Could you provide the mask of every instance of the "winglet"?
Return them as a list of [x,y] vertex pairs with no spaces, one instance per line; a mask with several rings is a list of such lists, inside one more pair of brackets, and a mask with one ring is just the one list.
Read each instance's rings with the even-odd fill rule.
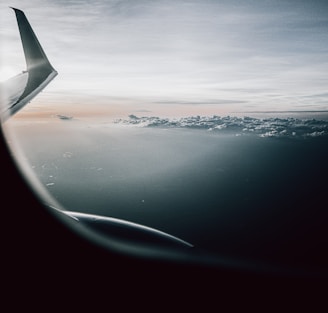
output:
[[27,68],[28,73],[29,72],[37,67],[42,67],[44,73],[50,74],[54,69],[50,63],[37,38],[24,13],[24,12],[16,8],[11,7],[15,12],[20,33],[22,43],[24,51]]
[[35,97],[42,89],[46,87],[53,78],[57,75],[57,71],[52,66],[49,61],[36,36],[23,11],[16,8],[11,7],[15,12],[19,30],[24,52],[28,76],[27,82],[24,90],[17,100],[13,103],[9,101],[5,104],[5,110],[1,114],[1,118],[5,120],[14,114]]

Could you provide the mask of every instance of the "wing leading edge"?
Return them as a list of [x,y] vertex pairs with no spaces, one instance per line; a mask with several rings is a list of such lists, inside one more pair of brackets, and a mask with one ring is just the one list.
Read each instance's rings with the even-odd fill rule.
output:
[[[15,12],[19,30],[24,52],[27,70],[6,82],[2,87],[4,89],[5,99],[2,99],[3,104],[1,110],[1,118],[3,122],[13,115],[29,102],[43,89],[44,89],[57,74],[57,71],[52,66],[49,61],[23,11],[15,8],[12,8]],[[23,90],[19,85],[19,83],[12,85],[17,80],[22,80],[24,78],[26,82]]]

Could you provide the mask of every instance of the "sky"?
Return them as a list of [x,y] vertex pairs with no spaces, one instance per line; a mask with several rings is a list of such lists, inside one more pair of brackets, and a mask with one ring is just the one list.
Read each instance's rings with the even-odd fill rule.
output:
[[26,69],[14,13],[7,6],[23,9],[52,64],[59,74],[51,84],[26,108],[24,113],[48,114],[54,112],[76,116],[98,115],[103,116],[117,116],[130,114],[172,116],[224,114],[230,112],[273,111],[305,111],[328,110],[328,4],[324,1],[269,0],[265,1],[246,0],[242,1],[186,0],[177,1],[169,0],[139,0],[77,1],[19,0],[1,4],[1,38],[0,80]]

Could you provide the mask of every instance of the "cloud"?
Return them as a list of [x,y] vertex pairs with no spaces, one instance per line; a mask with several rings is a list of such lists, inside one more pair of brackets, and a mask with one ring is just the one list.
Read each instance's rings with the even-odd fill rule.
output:
[[217,116],[194,116],[174,119],[155,117],[138,117],[135,115],[130,115],[128,119],[117,119],[114,123],[125,125],[129,125],[141,127],[154,127],[177,128],[202,129],[215,132],[228,133],[238,135],[249,135],[254,134],[260,137],[293,138],[328,136],[328,121],[309,119],[281,118],[269,118],[261,119],[250,117],[242,117],[244,118],[227,116],[223,117]]
[[74,118],[71,116],[69,116],[57,114],[57,117],[62,120],[71,120]]
[[177,100],[169,100],[155,101],[154,103],[162,104],[166,104],[183,105],[208,105],[227,104],[238,104],[247,103],[247,101],[237,100],[226,99],[208,100],[205,99],[204,101],[197,101]]

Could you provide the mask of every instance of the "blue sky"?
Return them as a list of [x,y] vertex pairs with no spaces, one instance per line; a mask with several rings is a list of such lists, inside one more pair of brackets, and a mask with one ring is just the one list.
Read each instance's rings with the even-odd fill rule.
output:
[[25,67],[14,14],[7,6],[13,6],[24,10],[42,45],[53,65],[60,74],[33,103],[37,105],[47,103],[46,109],[60,107],[71,113],[97,111],[112,114],[146,112],[162,115],[224,114],[225,112],[248,111],[328,110],[328,5],[323,1],[282,1],[278,0],[258,1],[163,0],[153,1],[144,0],[72,1],[20,0],[0,5],[2,51],[0,78],[7,74],[21,71]]

